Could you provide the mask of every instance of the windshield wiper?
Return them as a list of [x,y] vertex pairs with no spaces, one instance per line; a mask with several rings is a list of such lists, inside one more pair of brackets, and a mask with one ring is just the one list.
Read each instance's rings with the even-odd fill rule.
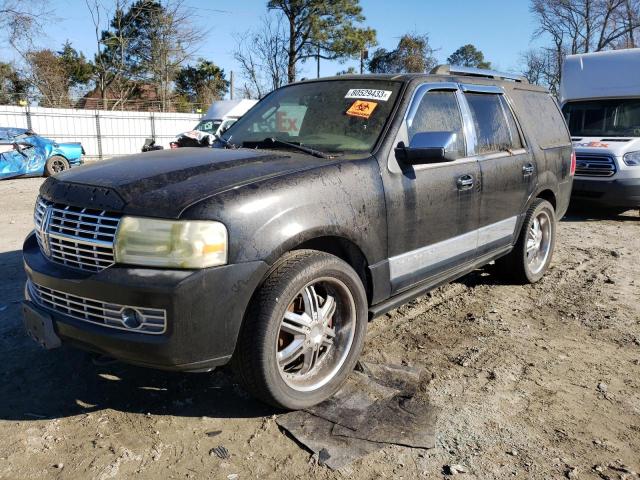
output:
[[331,156],[321,151],[308,147],[299,144],[287,142],[286,141],[271,137],[272,138],[266,138],[262,141],[258,142],[256,146],[261,145],[270,144],[274,146],[284,146],[289,147],[296,150],[301,151],[319,158],[332,158]]

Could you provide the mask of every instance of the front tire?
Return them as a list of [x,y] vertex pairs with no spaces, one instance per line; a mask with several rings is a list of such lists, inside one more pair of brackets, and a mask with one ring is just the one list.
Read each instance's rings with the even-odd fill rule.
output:
[[45,176],[48,177],[56,174],[70,168],[69,163],[67,159],[59,155],[54,155],[47,159],[45,166]]
[[528,209],[516,244],[510,253],[496,261],[496,266],[502,275],[518,283],[524,284],[537,282],[544,276],[551,261],[555,245],[556,233],[556,219],[554,207],[547,201],[542,199],[536,199]]
[[302,409],[319,403],[333,395],[341,386],[355,366],[363,346],[368,318],[366,294],[359,276],[347,263],[332,255],[312,250],[299,250],[287,254],[270,274],[253,298],[245,318],[233,359],[234,369],[241,383],[252,395],[269,404],[284,409]]

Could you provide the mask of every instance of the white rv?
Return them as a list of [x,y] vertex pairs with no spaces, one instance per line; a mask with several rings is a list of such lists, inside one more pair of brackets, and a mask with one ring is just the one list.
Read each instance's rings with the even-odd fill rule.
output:
[[563,65],[560,93],[562,108],[573,140],[577,161],[572,197],[581,202],[595,203],[621,211],[640,207],[640,48],[584,54],[568,56]]

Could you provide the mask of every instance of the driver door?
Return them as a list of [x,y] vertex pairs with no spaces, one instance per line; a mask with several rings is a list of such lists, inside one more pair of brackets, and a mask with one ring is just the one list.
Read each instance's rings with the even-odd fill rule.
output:
[[471,155],[474,141],[467,130],[457,84],[453,83],[427,83],[417,88],[395,143],[402,142],[410,146],[412,136],[421,132],[456,132],[457,139],[451,150],[455,152],[456,160],[420,165],[408,165],[396,159],[393,150],[388,161],[389,169],[384,180],[387,210],[389,257],[389,267],[392,295],[424,282],[436,281],[475,259],[476,254],[481,185],[479,162]]

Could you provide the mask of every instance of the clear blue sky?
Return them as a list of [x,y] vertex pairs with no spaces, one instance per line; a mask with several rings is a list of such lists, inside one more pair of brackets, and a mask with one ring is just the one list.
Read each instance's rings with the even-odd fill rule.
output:
[[[377,30],[379,46],[389,49],[395,48],[400,36],[406,32],[427,33],[441,63],[459,46],[469,43],[476,45],[496,69],[518,71],[520,66],[520,54],[532,46],[532,34],[536,27],[535,23],[529,11],[529,0],[459,0],[455,1],[413,0],[361,0],[363,12],[367,19],[366,24]],[[225,2],[212,0],[186,0],[186,5],[193,10],[195,23],[209,28],[210,32],[197,54],[213,61],[227,72],[239,69],[233,58],[235,43],[234,35],[244,32],[258,24],[261,16],[266,13],[266,0],[238,0]],[[67,39],[91,59],[95,51],[95,36],[87,8],[84,0],[51,0],[51,8],[58,20],[47,30],[47,37],[41,40],[42,47],[57,48]],[[352,65],[357,66],[357,61],[341,64],[334,62],[322,62],[321,75],[331,75]],[[311,61],[302,66],[302,76],[315,76],[315,65]],[[5,59],[11,58],[3,48]]]

